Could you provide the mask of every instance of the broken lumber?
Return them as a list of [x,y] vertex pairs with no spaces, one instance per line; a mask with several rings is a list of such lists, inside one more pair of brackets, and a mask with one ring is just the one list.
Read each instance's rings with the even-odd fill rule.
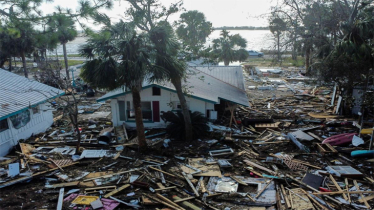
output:
[[125,189],[131,186],[130,184],[126,184],[120,187],[105,195],[104,194],[104,198],[107,198]]
[[[362,194],[364,193],[360,193],[361,199],[358,201],[362,200],[366,207],[369,209],[371,208],[367,201],[366,197]],[[355,184],[356,190],[358,190],[359,192],[360,188],[356,180],[353,180],[354,186]],[[374,196],[373,197],[374,199]]]

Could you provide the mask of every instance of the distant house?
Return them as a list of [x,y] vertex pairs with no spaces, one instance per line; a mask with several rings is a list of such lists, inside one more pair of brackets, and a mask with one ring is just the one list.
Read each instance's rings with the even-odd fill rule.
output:
[[47,100],[55,98],[64,94],[63,91],[35,81],[30,80],[22,76],[0,69],[0,156],[4,156],[10,151],[13,146],[17,144],[20,139],[28,139],[31,135],[43,132],[52,125],[53,121],[52,109],[48,105]]
[[[196,66],[194,67],[189,67],[187,81],[182,84],[187,88],[186,99],[189,107],[192,112],[197,111],[201,112],[208,118],[213,119],[217,119],[217,110],[223,110],[226,106],[226,102],[245,106],[249,106],[248,99],[245,90],[242,68],[239,66]],[[165,122],[162,121],[160,116],[162,112],[182,110],[174,86],[170,83],[165,83],[144,83],[140,93],[142,102],[141,102],[144,126],[148,128],[157,127],[165,127]],[[129,127],[136,127],[132,95],[130,91],[127,91],[123,88],[119,88],[106,94],[96,101],[101,102],[111,99],[112,119],[114,126],[124,124]]]

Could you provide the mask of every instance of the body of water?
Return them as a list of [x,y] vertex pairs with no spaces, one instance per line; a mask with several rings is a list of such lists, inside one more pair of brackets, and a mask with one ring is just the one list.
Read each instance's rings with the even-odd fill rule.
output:
[[[272,48],[273,48],[275,42],[273,36],[269,30],[227,30],[229,31],[231,35],[238,34],[239,34],[244,38],[247,40],[247,49],[250,50],[257,50],[255,51],[268,50]],[[66,44],[67,48],[67,53],[70,54],[79,54],[79,50],[80,46],[86,42],[87,38],[85,37],[77,37],[76,39]],[[214,39],[219,38],[221,30],[214,30],[209,37],[208,42],[210,42]],[[61,45],[60,44],[57,48],[57,54],[62,55],[63,54],[63,50]],[[48,53],[51,54],[55,55],[56,51],[53,51]]]

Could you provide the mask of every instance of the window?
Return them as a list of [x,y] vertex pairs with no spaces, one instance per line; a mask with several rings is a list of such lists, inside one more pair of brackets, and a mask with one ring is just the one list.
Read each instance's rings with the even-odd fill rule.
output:
[[161,94],[161,89],[158,87],[152,87],[152,95],[155,96],[160,96]]
[[144,121],[152,121],[152,107],[151,102],[141,102],[141,106],[143,118]]
[[133,104],[129,101],[126,101],[126,112],[127,120],[135,120],[135,113],[133,107],[132,109]]
[[2,119],[4,120],[0,120],[0,132],[4,131],[8,129],[9,129],[7,119]]
[[119,109],[119,119],[120,121],[124,121],[126,120],[126,116],[125,103],[124,101],[118,101]]
[[29,109],[23,111],[22,112],[17,114],[10,117],[9,117],[15,129],[19,129],[19,128],[23,127],[28,124],[29,121],[30,123],[30,113]]
[[[141,102],[141,107],[143,119],[143,121],[152,121],[152,106],[151,102]],[[133,106],[132,101],[126,101],[126,112],[127,120],[130,121],[135,121],[135,112]]]
[[39,107],[40,106],[36,106],[32,108],[33,115],[34,114],[38,114],[40,112]]

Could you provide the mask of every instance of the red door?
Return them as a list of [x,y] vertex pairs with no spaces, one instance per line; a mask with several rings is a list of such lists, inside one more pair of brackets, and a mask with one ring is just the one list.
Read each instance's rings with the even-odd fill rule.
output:
[[160,110],[159,101],[152,101],[153,117],[153,122],[160,122]]

